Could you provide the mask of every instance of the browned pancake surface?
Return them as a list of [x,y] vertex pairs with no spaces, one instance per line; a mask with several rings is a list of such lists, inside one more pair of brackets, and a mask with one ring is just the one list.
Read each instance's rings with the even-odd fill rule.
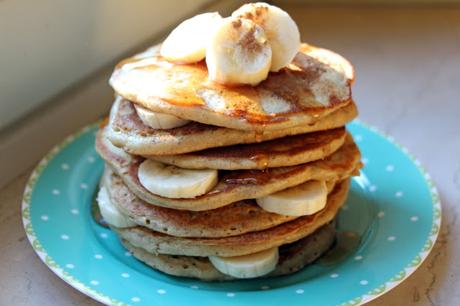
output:
[[197,122],[236,129],[249,130],[275,130],[313,123],[322,117],[351,102],[351,84],[354,78],[353,68],[347,60],[332,51],[308,45],[303,43],[292,64],[276,73],[270,73],[266,80],[255,86],[224,86],[213,82],[208,79],[207,67],[204,61],[194,64],[176,64],[168,62],[157,53],[149,57],[127,59],[118,64],[110,80],[112,86],[118,94],[151,110],[170,114]]

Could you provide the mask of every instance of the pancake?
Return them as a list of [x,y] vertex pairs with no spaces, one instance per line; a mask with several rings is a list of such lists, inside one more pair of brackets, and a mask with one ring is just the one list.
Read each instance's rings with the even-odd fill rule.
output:
[[356,173],[361,166],[359,150],[353,141],[351,136],[347,135],[344,145],[334,153],[323,160],[316,161],[296,166],[269,168],[265,170],[252,170],[220,171],[218,184],[204,195],[188,199],[183,198],[177,199],[165,198],[150,192],[142,186],[137,176],[139,165],[144,161],[142,157],[130,155],[113,145],[105,138],[103,128],[96,137],[96,149],[101,156],[136,196],[151,204],[170,208],[197,211],[215,209],[241,200],[259,198],[284,189],[298,185],[309,180],[339,180],[344,179]]
[[336,129],[297,135],[255,144],[237,145],[226,147],[213,148],[202,151],[176,155],[148,155],[144,157],[156,160],[160,162],[177,166],[182,168],[193,169],[218,169],[227,170],[250,169],[263,169],[277,167],[298,165],[317,160],[322,159],[334,152],[342,146],[345,140],[346,131],[343,127]]
[[[105,172],[102,180],[104,185],[108,191],[112,203],[119,209],[121,213],[127,216],[137,224],[155,231],[178,237],[225,237],[239,235],[249,232],[263,230],[292,220],[298,218],[294,216],[286,216],[266,211],[259,206],[254,200],[249,200],[241,201],[219,208],[213,210],[196,212],[192,211],[170,209],[149,204],[135,196],[122,181],[120,177],[109,170]],[[327,182],[329,193],[333,189],[335,182]]]
[[337,184],[333,191],[328,197],[327,205],[323,210],[313,215],[300,217],[294,220],[262,231],[250,232],[242,235],[219,238],[192,238],[176,237],[153,231],[144,227],[120,228],[114,228],[121,238],[127,241],[134,246],[145,250],[150,253],[161,254],[193,256],[223,256],[223,257],[244,255],[287,244],[297,241],[313,233],[319,228],[333,220],[337,214],[340,208],[345,201],[349,190],[349,180],[345,180]]
[[343,126],[357,116],[357,106],[352,102],[311,124],[304,124],[293,128],[261,132],[236,130],[193,122],[178,128],[163,130],[153,129],[143,124],[130,101],[117,97],[112,107],[106,136],[117,146],[132,154],[141,155],[164,155],[179,154],[217,147],[266,141],[287,136],[337,128]]
[[236,129],[259,131],[284,129],[312,123],[351,102],[351,84],[354,79],[354,72],[350,63],[339,55],[331,51],[303,44],[290,65],[275,73],[269,73],[268,78],[256,86],[224,86],[208,80],[208,71],[204,61],[193,64],[175,64],[167,61],[159,55],[159,48],[156,49],[158,53],[149,57],[134,57],[123,61],[117,65],[110,79],[110,84],[119,95],[153,111],[170,114],[197,122]]
[[[150,266],[166,274],[183,277],[196,278],[205,281],[224,281],[236,279],[218,271],[206,257],[177,256],[171,255],[149,253],[143,249],[134,246],[125,240],[122,240],[122,244],[138,259]],[[271,277],[285,275],[293,273],[301,269],[314,261],[330,249],[335,240],[335,221],[325,225],[310,235],[294,243],[281,246],[279,250],[279,260],[275,270],[262,277]]]

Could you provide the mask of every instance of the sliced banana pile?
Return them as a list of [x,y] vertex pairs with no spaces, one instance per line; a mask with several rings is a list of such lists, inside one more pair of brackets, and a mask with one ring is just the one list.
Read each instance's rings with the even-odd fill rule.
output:
[[161,55],[168,60],[179,63],[192,63],[200,61],[206,58],[210,79],[216,82],[224,84],[245,84],[256,85],[266,79],[269,71],[278,71],[289,64],[297,53],[300,47],[300,35],[297,25],[289,15],[278,7],[261,2],[244,5],[233,13],[231,17],[223,18],[217,13],[207,13],[198,15],[182,22],[165,40],[160,51]]
[[[230,17],[223,18],[216,12],[200,14],[184,21],[173,30],[161,45],[160,53],[167,61],[183,64],[200,62],[205,59],[208,69],[209,79],[222,84],[233,85],[243,84],[256,85],[267,78],[269,71],[275,72],[290,64],[300,47],[300,35],[296,24],[288,14],[278,7],[261,2],[257,3],[246,4],[234,11]],[[171,129],[186,125],[189,121],[167,114],[153,112],[135,104],[136,111],[143,123],[155,129]]]

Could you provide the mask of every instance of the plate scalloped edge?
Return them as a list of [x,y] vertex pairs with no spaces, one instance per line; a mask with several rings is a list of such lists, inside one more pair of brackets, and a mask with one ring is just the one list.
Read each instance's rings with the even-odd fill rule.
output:
[[[77,132],[67,137],[60,143],[55,146],[45,155],[32,172],[27,182],[23,195],[21,211],[23,224],[28,239],[32,247],[41,260],[59,277],[74,288],[100,302],[110,305],[124,306],[129,304],[119,301],[89,287],[74,277],[57,264],[41,245],[34,231],[30,218],[30,201],[32,192],[36,182],[47,165],[50,160],[61,151],[64,147],[82,134],[99,125],[102,120],[100,120],[84,127]],[[439,234],[441,226],[441,204],[439,194],[429,174],[421,165],[418,159],[392,137],[374,127],[367,124],[360,120],[354,120],[354,122],[381,136],[397,147],[413,161],[417,168],[422,174],[428,186],[434,211],[433,217],[433,221],[429,237],[420,251],[408,265],[398,273],[383,284],[369,291],[365,294],[338,305],[341,306],[352,306],[361,305],[375,299],[394,288],[401,283],[413,273],[424,261],[428,256],[434,245]]]

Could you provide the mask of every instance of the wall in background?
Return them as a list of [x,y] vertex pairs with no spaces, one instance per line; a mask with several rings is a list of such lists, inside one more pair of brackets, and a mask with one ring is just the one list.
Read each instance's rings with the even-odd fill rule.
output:
[[0,130],[41,103],[97,69],[111,62],[135,46],[141,44],[171,25],[205,5],[210,0],[170,0],[166,1],[154,0],[86,0],[70,1],[48,0],[0,0]]
[[[86,0],[70,1],[48,0],[0,0],[0,130],[44,102],[96,70],[115,60],[132,48],[140,45],[188,15],[209,3],[219,1],[205,0]],[[272,2],[281,6],[288,3],[308,3],[313,4],[328,3],[351,4],[364,3],[369,4],[460,3],[460,0],[332,0],[280,0]],[[230,0],[223,2],[238,3],[242,1]]]

